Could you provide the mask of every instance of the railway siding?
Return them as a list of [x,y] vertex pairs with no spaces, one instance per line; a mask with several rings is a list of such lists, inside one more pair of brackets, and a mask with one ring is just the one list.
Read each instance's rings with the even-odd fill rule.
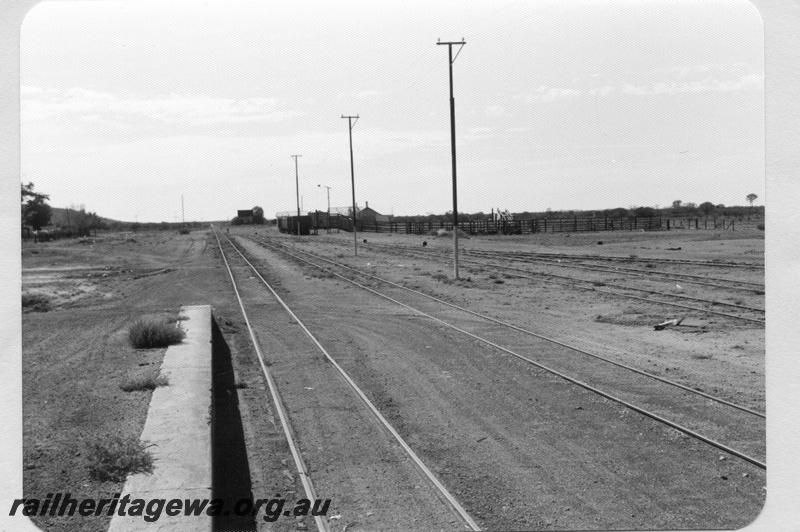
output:
[[[281,278],[287,300],[321,340],[330,339],[332,355],[349,371],[382,410],[403,433],[470,512],[493,528],[522,528],[584,525],[588,527],[608,526],[649,527],[701,522],[710,502],[737,512],[727,514],[725,527],[751,513],[760,506],[763,476],[743,461],[721,459],[698,442],[687,441],[671,429],[657,428],[613,405],[521,363],[497,364],[497,356],[477,347],[476,342],[464,340],[396,308],[385,308],[326,275],[315,275],[276,254],[242,241],[264,270]],[[735,493],[757,494],[734,501]],[[633,486],[649,486],[644,490],[622,492]],[[719,485],[722,476],[737,483]],[[708,467],[732,468],[713,472]],[[686,475],[687,468],[693,472],[690,480]],[[754,481],[750,488],[739,484]],[[338,318],[330,321],[331,310]]]
[[[242,302],[251,315],[251,321],[271,374],[284,404],[290,425],[309,477],[313,481],[317,496],[331,500],[331,515],[338,515],[342,525],[356,525],[371,529],[394,528],[397,523],[407,523],[408,530],[463,529],[458,516],[419,472],[414,464],[347,385],[331,363],[327,362],[309,337],[302,332],[300,324],[285,312],[262,284],[232,251],[229,255],[234,274],[241,286]],[[278,277],[290,273],[278,267]],[[268,282],[276,282],[275,274],[266,277]],[[291,283],[289,278],[284,277],[282,285]]]

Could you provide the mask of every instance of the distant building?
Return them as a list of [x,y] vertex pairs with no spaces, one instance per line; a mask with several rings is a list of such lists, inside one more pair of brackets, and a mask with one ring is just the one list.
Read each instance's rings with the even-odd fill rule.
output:
[[387,223],[392,220],[392,216],[381,214],[368,206],[368,202],[365,203],[365,208],[358,212],[358,219],[361,225],[372,225],[376,224]]
[[237,217],[240,221],[241,224],[254,224],[254,215],[252,209],[247,209],[245,210],[237,210]]

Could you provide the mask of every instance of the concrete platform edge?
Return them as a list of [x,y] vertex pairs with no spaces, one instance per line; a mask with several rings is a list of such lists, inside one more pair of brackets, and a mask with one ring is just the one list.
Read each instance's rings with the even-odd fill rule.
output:
[[[184,341],[167,349],[159,374],[168,378],[169,384],[153,391],[144,428],[140,439],[151,445],[148,449],[154,457],[154,469],[152,474],[136,474],[128,476],[121,496],[129,495],[131,500],[141,498],[147,503],[155,499],[181,499],[212,499],[211,424],[212,352],[211,307],[207,305],[181,306],[179,325],[187,332]],[[142,516],[113,515],[109,532],[126,532],[138,530],[211,531],[213,519],[208,515],[184,516],[182,510],[178,516],[167,516],[165,503],[158,519],[151,522],[145,521]],[[158,503],[153,503],[149,513],[155,512]]]

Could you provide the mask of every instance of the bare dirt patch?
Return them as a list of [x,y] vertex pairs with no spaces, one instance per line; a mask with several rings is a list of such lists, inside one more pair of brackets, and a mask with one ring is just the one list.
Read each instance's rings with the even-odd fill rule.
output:
[[[197,231],[189,235],[142,233],[135,236],[105,235],[88,244],[69,240],[27,245],[23,248],[23,293],[44,294],[52,304],[47,312],[24,312],[22,321],[23,393],[23,488],[26,496],[44,499],[47,493],[69,492],[73,498],[109,498],[123,487],[119,477],[91,473],[97,464],[96,450],[117,439],[139,441],[151,394],[149,390],[126,392],[120,387],[131,381],[158,373],[165,348],[135,350],[128,342],[129,327],[138,319],[166,320],[174,325],[180,304],[215,304],[221,294],[205,287],[217,284],[227,292],[214,257],[207,252],[205,234]],[[46,530],[106,530],[109,518],[105,516],[86,518],[68,517],[36,518],[35,523]]]

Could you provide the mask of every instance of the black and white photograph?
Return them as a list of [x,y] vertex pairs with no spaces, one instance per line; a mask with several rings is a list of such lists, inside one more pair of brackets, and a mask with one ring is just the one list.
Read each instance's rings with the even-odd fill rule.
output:
[[758,3],[742,0],[256,1],[50,0],[21,7],[9,58],[18,60],[19,76],[9,81],[18,99],[18,162],[2,185],[20,194],[19,213],[8,216],[17,274],[5,283],[14,324],[5,368],[19,412],[19,425],[6,424],[11,449],[2,472],[16,478],[17,491],[0,501],[1,529],[78,532],[169,530],[190,531],[737,530],[757,524],[768,498],[767,456],[776,452],[768,430],[767,400],[782,395],[767,377],[772,317],[788,314],[772,306],[768,236],[789,199],[768,177],[768,28]]

